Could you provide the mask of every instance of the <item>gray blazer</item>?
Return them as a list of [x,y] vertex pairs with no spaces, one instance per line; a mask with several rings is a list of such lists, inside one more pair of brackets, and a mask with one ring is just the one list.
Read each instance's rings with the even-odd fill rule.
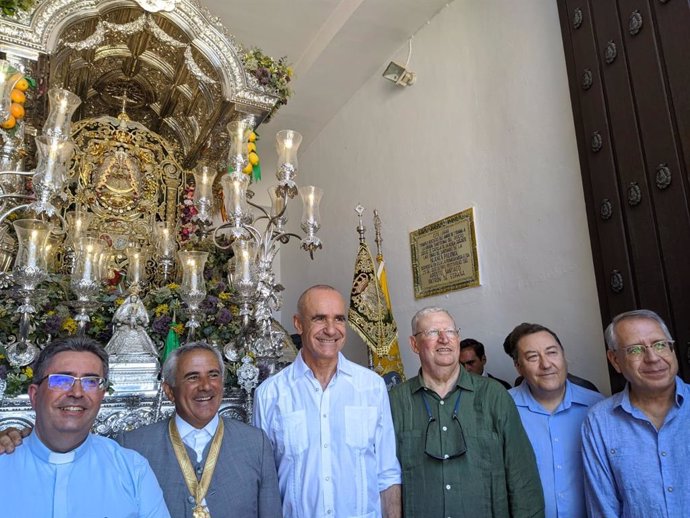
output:
[[[224,436],[219,457],[206,499],[212,518],[278,518],[282,516],[281,501],[278,486],[274,457],[270,443],[263,431],[233,419],[224,419]],[[168,419],[120,435],[115,439],[124,447],[135,450],[144,456],[149,462],[163,491],[164,497],[172,518],[191,518],[194,501],[186,486],[168,435]],[[205,448],[201,465],[196,463],[196,454],[193,449],[186,447],[189,457],[200,479],[211,442]]]

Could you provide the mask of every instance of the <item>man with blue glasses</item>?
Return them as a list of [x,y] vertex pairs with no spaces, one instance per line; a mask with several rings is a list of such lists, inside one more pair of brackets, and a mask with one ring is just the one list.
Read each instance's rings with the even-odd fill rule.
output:
[[36,415],[34,432],[25,441],[25,447],[18,448],[14,454],[0,456],[0,487],[5,488],[2,507],[5,516],[69,518],[80,516],[119,518],[131,517],[169,518],[161,489],[146,459],[134,451],[124,449],[110,439],[90,434],[107,387],[108,359],[103,347],[97,342],[83,337],[54,341],[41,352],[34,370],[34,382],[29,388],[29,396]]
[[418,311],[412,319],[411,349],[420,357],[421,367],[419,375],[391,389],[390,396],[398,453],[403,475],[403,513],[406,518],[446,517],[459,518],[535,518],[544,516],[544,501],[534,454],[512,399],[502,386],[486,378],[470,375],[460,364],[460,339],[459,330],[450,314],[444,308],[430,307]]
[[588,515],[592,518],[640,518],[644,517],[669,518],[688,516],[690,508],[690,449],[687,438],[690,427],[690,386],[678,378],[678,361],[669,330],[663,320],[651,310],[634,310],[616,316],[605,331],[609,363],[627,379],[625,390],[593,406],[584,422],[582,430],[586,501]]

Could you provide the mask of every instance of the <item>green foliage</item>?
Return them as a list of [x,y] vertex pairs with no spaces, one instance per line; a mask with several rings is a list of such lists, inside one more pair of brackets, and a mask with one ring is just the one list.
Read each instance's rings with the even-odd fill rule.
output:
[[254,77],[260,85],[267,87],[275,92],[280,97],[268,118],[273,115],[281,106],[286,104],[292,92],[289,86],[293,72],[291,67],[287,65],[287,57],[282,57],[276,60],[266,55],[259,48],[252,48],[241,57],[246,71]]
[[4,16],[13,16],[19,11],[29,11],[34,4],[36,0],[0,0],[0,8]]

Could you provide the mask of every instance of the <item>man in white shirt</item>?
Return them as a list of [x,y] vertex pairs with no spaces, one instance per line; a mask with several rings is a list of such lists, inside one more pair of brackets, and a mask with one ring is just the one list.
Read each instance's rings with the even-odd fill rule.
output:
[[298,312],[294,317],[294,325],[302,340],[303,346],[294,363],[260,385],[255,394],[254,423],[266,432],[274,447],[284,518],[311,517],[334,517],[399,518],[401,511],[400,489],[401,473],[395,450],[395,438],[385,382],[374,373],[346,359],[340,352],[345,343],[347,319],[344,299],[333,287],[318,284],[304,292],[298,302]]

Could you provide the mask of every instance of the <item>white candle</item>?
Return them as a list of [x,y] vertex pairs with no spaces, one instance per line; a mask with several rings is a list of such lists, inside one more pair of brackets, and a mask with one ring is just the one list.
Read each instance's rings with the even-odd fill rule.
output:
[[194,259],[190,259],[186,262],[190,272],[190,291],[197,291],[199,282],[198,275],[198,271],[196,266],[196,262]]
[[67,99],[60,99],[60,104],[58,105],[54,121],[54,129],[62,129],[63,125],[67,122],[67,106],[68,104]]
[[38,230],[33,230],[31,233],[29,242],[27,248],[26,267],[37,267],[38,241]]

